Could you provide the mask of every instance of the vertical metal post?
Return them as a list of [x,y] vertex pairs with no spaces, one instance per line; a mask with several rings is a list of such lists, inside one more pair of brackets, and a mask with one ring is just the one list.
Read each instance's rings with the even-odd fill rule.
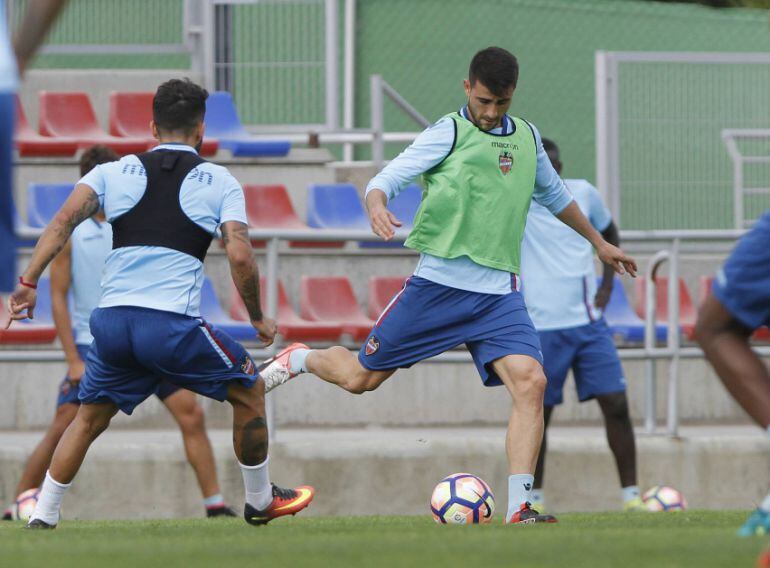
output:
[[608,78],[607,82],[608,96],[608,141],[608,170],[609,174],[608,185],[608,201],[614,221],[618,226],[622,226],[621,213],[620,155],[619,147],[620,143],[619,110],[619,83],[618,62],[615,57],[609,56],[608,61]]
[[325,112],[327,129],[332,130],[337,129],[339,125],[338,93],[339,89],[338,78],[338,17],[337,0],[325,0],[325,27],[326,35],[325,39],[326,73],[325,83],[326,95],[326,105]]
[[[355,60],[356,30],[356,0],[345,0],[344,15],[344,74],[343,127],[347,131],[353,128],[354,124],[355,92]],[[354,161],[354,146],[351,142],[343,145],[343,161],[348,162]]]
[[[609,122],[609,113],[608,109],[609,101],[609,78],[607,73],[608,59],[607,53],[603,51],[596,51],[595,56],[595,117],[596,139],[596,178],[597,186],[605,202],[610,203],[609,195],[610,191],[609,141],[608,134]],[[612,211],[614,217],[616,212]]]
[[[265,312],[268,317],[276,318],[277,314],[278,296],[278,262],[280,239],[273,237],[267,241],[266,276],[265,280],[267,285],[266,294],[266,301]],[[277,437],[275,425],[275,415],[276,413],[274,401],[275,393],[274,391],[266,395],[266,414],[268,426],[269,440],[271,442],[275,441]],[[269,353],[272,354],[276,352],[275,344],[269,348]]]
[[679,375],[680,335],[679,260],[680,239],[674,238],[672,246],[670,260],[668,291],[668,321],[668,346],[672,353],[672,357],[669,363],[667,421],[667,434],[673,437],[678,435],[678,413]]
[[[645,361],[645,410],[644,429],[645,433],[651,434],[655,432],[657,420],[657,399],[655,359],[648,357]],[[655,288],[654,279],[644,275],[647,279],[647,283],[645,291],[645,305],[646,309],[645,318],[645,336],[644,340],[645,350],[650,354],[654,351],[656,339],[655,304]]]
[[200,0],[201,3],[200,8],[202,12],[201,17],[202,30],[201,37],[202,70],[203,74],[203,81],[205,88],[211,91],[216,90],[215,81],[215,40],[214,4],[213,0]]
[[382,78],[379,74],[370,76],[370,98],[371,128],[373,132],[372,145],[372,160],[377,170],[381,170],[384,162],[384,142],[383,138],[384,124],[383,93]]

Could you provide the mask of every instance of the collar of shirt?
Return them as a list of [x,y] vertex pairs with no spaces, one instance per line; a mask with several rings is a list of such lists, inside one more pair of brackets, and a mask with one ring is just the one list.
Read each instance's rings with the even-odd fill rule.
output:
[[160,144],[150,150],[153,151],[165,149],[168,150],[187,151],[197,154],[196,149],[186,144],[170,142],[172,143],[166,143]]
[[[504,115],[501,126],[488,131],[489,134],[498,135],[506,135],[512,133],[512,121],[508,115]],[[472,122],[467,110],[467,104],[460,109],[459,114],[464,118]]]

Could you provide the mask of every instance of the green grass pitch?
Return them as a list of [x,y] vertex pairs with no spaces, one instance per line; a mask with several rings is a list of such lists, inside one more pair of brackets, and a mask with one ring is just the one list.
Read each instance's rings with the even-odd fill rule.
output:
[[639,567],[753,567],[761,550],[770,543],[764,538],[740,539],[734,533],[747,516],[745,512],[694,511],[681,513],[635,514],[610,513],[562,515],[560,524],[516,527],[503,526],[498,515],[494,524],[482,526],[436,526],[430,517],[282,518],[265,527],[252,527],[237,519],[90,522],[66,520],[56,531],[24,531],[20,523],[0,523],[0,567],[86,567],[114,568],[258,566],[269,568],[292,567],[385,567],[474,566],[481,567],[543,566],[632,568]]

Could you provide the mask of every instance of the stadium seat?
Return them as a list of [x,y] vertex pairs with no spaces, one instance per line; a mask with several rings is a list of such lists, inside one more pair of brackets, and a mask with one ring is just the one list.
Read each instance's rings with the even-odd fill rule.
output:
[[69,196],[73,189],[73,184],[40,184],[32,183],[28,186],[27,195],[27,217],[29,226],[37,228],[42,228],[47,225]]
[[345,277],[313,277],[303,276],[301,280],[300,313],[302,317],[311,321],[334,322],[341,324],[343,333],[350,334],[357,342],[365,339],[374,325],[374,321],[365,316],[361,310],[355,297],[350,281]]
[[[289,301],[283,284],[279,279],[278,286],[278,296],[277,319],[279,332],[286,341],[301,341],[305,342],[330,341],[338,340],[342,334],[342,328],[340,324],[333,322],[313,322],[300,318]],[[233,283],[231,294],[231,306],[230,313],[233,318],[240,321],[249,321],[248,313],[240,295]],[[261,301],[264,310],[267,306],[267,289],[265,279],[261,277],[260,281]]]
[[[710,293],[714,278],[709,276],[701,276],[699,284],[699,298],[698,305],[701,307]],[[770,342],[770,328],[764,326],[757,329],[752,336],[755,341]]]
[[287,141],[266,141],[254,139],[246,130],[240,120],[234,102],[230,93],[223,91],[218,91],[210,94],[206,102],[206,112],[205,121],[207,133],[218,139],[220,148],[228,149],[235,157],[280,157],[285,156],[290,152],[291,144]]
[[[251,227],[263,229],[271,229],[275,228],[308,230],[308,226],[300,220],[292,204],[286,187],[282,185],[243,185],[248,222]],[[290,241],[290,247],[341,247],[345,243],[306,242]],[[251,241],[254,246],[265,246],[264,241]]]
[[37,296],[37,303],[33,314],[34,320],[24,320],[13,323],[9,329],[5,329],[8,319],[8,312],[5,307],[7,298],[0,298],[3,307],[0,311],[0,344],[43,344],[52,343],[55,339],[57,334],[53,322],[50,293],[50,282],[48,278],[41,278],[38,283]]
[[201,298],[200,311],[202,318],[228,334],[236,340],[253,342],[257,341],[257,335],[255,330],[250,324],[235,320],[228,316],[222,308],[218,300],[211,282],[207,277],[204,277],[201,292]]
[[355,186],[351,184],[319,184],[311,185],[308,189],[307,212],[307,221],[309,226],[314,228],[335,229],[369,229],[370,226]]
[[[697,315],[691,297],[684,280],[680,278],[679,283],[680,310],[679,327],[687,338],[692,339]],[[658,277],[656,281],[656,318],[658,322],[667,322],[668,304],[668,277]],[[635,311],[640,317],[644,317],[646,302],[645,303],[646,279],[642,277],[635,281]]]
[[372,319],[376,321],[380,316],[397,293],[404,288],[406,277],[382,277],[374,276],[369,278],[368,312],[368,316]]
[[[147,147],[151,148],[157,145],[158,141],[153,137],[150,127],[150,122],[153,117],[152,110],[153,92],[111,92],[109,103],[109,133],[114,136],[132,138],[143,138],[147,140]],[[200,151],[201,156],[211,156],[217,153],[219,143],[214,139],[204,138]]]
[[[410,184],[405,188],[393,199],[388,204],[388,208],[402,224],[402,229],[412,229],[414,218],[419,207],[422,197],[422,189],[417,184]],[[366,248],[398,248],[403,247],[403,241],[398,240],[392,241],[379,241],[368,241],[360,242],[359,246]]]
[[[620,278],[616,276],[609,302],[603,313],[605,319],[615,339],[625,343],[644,343],[645,321],[635,313],[631,306]],[[667,334],[667,327],[662,324],[656,323],[656,342],[666,342]],[[597,288],[601,283],[601,278],[597,278]]]
[[36,132],[30,125],[25,114],[20,101],[16,96],[16,121],[14,141],[20,157],[47,157],[72,156],[76,153],[78,146],[77,141],[63,138],[54,138],[42,136]]
[[[28,226],[21,218],[16,207],[14,199],[12,202],[12,214],[14,225],[15,231],[22,227]],[[36,244],[36,239],[30,239],[16,237],[16,247],[34,247]]]
[[131,138],[120,138],[107,134],[99,124],[88,96],[85,92],[53,92],[41,91],[39,95],[40,102],[39,119],[39,130],[41,135],[76,140],[79,148],[84,149],[96,144],[102,144],[109,147],[119,154],[123,155],[144,152],[147,147],[147,137]]

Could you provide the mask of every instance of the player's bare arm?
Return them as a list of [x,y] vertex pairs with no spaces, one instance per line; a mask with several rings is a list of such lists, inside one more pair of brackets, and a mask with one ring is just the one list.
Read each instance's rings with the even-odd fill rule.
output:
[[15,320],[33,319],[36,300],[36,290],[33,288],[46,268],[66,244],[75,227],[98,211],[99,207],[98,195],[86,184],[78,184],[52,220],[46,227],[37,243],[27,268],[23,273],[21,277],[24,284],[20,283],[8,300],[8,308],[10,316],[7,327]]
[[23,19],[14,38],[14,50],[16,55],[19,72],[22,75],[29,61],[45,38],[51,26],[68,0],[29,0]]
[[50,274],[52,313],[58,337],[62,346],[68,366],[68,378],[73,381],[79,381],[85,371],[85,364],[78,354],[72,330],[72,323],[69,308],[68,296],[71,284],[71,267],[72,251],[71,240],[66,245],[51,263]]
[[401,227],[402,223],[398,220],[392,212],[387,209],[387,197],[384,191],[377,189],[373,189],[366,195],[366,206],[372,230],[377,235],[386,241],[392,239],[395,234],[393,227]]
[[[600,309],[604,309],[608,303],[612,292],[613,284],[614,269],[611,265],[603,264],[603,272],[601,284],[598,288],[594,301],[595,305]],[[617,227],[612,220],[607,227],[601,234],[605,241],[618,248],[620,244],[619,232]]]
[[573,201],[556,216],[563,222],[587,239],[595,248],[600,259],[604,264],[609,265],[619,274],[629,273],[632,277],[636,277],[637,271],[636,261],[631,257],[627,255],[619,248],[606,241],[583,214],[577,204]]
[[273,343],[276,332],[276,324],[275,320],[265,317],[261,307],[259,277],[259,272],[257,264],[254,258],[246,224],[234,221],[224,222],[221,229],[232,277],[237,289],[243,300],[248,312],[251,323],[258,332],[260,339],[266,347]]

